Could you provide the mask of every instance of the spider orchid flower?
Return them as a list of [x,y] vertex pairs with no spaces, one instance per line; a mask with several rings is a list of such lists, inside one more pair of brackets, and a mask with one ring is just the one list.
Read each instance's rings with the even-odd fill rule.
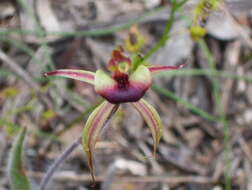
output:
[[98,70],[94,73],[89,71],[64,69],[57,70],[45,73],[45,76],[61,76],[86,82],[94,86],[96,92],[106,100],[98,106],[91,114],[88,119],[83,130],[82,143],[88,159],[88,163],[93,181],[95,181],[94,173],[94,165],[93,161],[95,146],[99,135],[105,123],[112,114],[115,113],[121,103],[131,103],[141,115],[150,129],[151,131],[154,143],[153,152],[154,158],[155,156],[156,149],[162,134],[162,124],[159,115],[153,106],[152,106],[142,98],[147,90],[150,88],[152,81],[152,75],[158,72],[182,68],[185,64],[178,66],[150,66],[139,56],[135,56],[131,58],[124,55],[122,47],[117,49],[113,50],[111,59],[108,64],[108,70],[110,71],[111,75],[101,70]]

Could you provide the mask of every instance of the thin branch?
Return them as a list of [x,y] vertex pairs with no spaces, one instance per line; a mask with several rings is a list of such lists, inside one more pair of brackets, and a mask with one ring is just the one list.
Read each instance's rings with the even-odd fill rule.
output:
[[35,82],[34,81],[32,77],[31,78],[28,72],[27,72],[21,67],[13,60],[6,54],[1,50],[0,51],[0,60],[2,60],[4,64],[18,76],[25,81],[28,86],[33,89],[37,92],[37,94],[41,99],[49,108],[52,107],[52,103],[51,102],[47,97],[42,95],[40,91],[40,86]]
[[69,155],[81,144],[82,136],[80,136],[57,158],[51,166],[43,178],[40,184],[39,189],[40,190],[45,190],[46,186],[55,172],[58,167],[64,162],[68,155]]
[[131,25],[140,23],[144,23],[162,19],[163,17],[166,13],[162,11],[165,9],[162,7],[160,8],[156,8],[153,10],[141,13],[136,13],[138,14],[128,17],[129,16],[119,17],[116,20],[110,21],[106,23],[93,25],[91,27],[90,25],[86,26],[81,26],[75,31],[52,32],[40,31],[25,30],[15,29],[11,29],[7,28],[7,29],[0,30],[0,35],[7,35],[11,34],[11,33],[20,35],[20,34],[24,35],[45,36],[97,36],[106,35],[126,29],[130,27]]
[[7,67],[8,67],[20,77],[32,88],[34,88],[37,92],[40,88],[39,85],[37,83],[33,82],[33,80],[25,70],[23,69],[13,60],[1,50],[0,51],[0,58]]
[[[135,177],[129,176],[124,176],[116,177],[114,180],[115,183],[153,183],[158,182],[171,184],[190,183],[194,183],[205,184],[217,182],[211,177],[203,176],[196,176],[190,175],[188,176],[133,176]],[[92,180],[90,175],[88,174],[84,174],[80,175],[73,172],[67,171],[68,172],[64,171],[58,173],[55,175],[55,179],[59,182],[66,182],[66,181],[70,182],[79,183],[88,182]],[[34,172],[30,171],[26,174],[35,178],[41,178],[43,174],[39,172]],[[96,180],[100,182],[102,182],[106,180],[106,176],[97,176]]]

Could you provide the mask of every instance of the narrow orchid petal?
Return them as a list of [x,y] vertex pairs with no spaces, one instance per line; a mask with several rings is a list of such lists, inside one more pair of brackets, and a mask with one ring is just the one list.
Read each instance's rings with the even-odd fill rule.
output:
[[82,70],[63,69],[59,69],[61,70],[57,70],[45,73],[45,76],[59,76],[69,78],[86,82],[92,84],[94,84],[94,80],[95,76],[93,72]]
[[101,131],[106,122],[113,113],[117,110],[119,105],[108,103],[110,102],[105,101],[92,112],[87,121],[83,131],[82,142],[84,150],[86,153],[88,159],[88,163],[92,178],[94,183],[95,183],[95,179],[94,175],[95,171],[93,160],[93,156],[96,142]]
[[151,131],[154,143],[153,152],[154,157],[156,157],[156,152],[157,146],[159,143],[160,139],[162,135],[163,127],[160,117],[156,110],[155,110],[153,106],[152,106],[147,102],[143,99],[142,99],[137,102],[133,103],[132,103],[138,111],[142,116],[147,124]]
[[183,68],[186,64],[180,64],[182,65],[174,66],[152,66],[148,67],[148,68],[151,73],[155,73],[155,74],[159,72],[173,70],[175,70]]

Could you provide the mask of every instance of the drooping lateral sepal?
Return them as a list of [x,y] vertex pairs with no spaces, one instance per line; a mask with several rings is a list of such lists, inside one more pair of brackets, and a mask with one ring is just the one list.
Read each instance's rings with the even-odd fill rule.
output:
[[149,71],[153,74],[153,73],[155,74],[163,71],[176,70],[183,68],[186,64],[180,64],[182,65],[174,66],[150,66],[148,67]]
[[44,75],[47,76],[57,76],[69,78],[86,82],[91,84],[95,84],[94,83],[95,76],[93,72],[82,70],[65,69],[60,69],[58,70],[57,70],[45,73]]
[[95,145],[97,141],[99,135],[102,129],[106,122],[113,113],[117,110],[119,105],[112,104],[106,101],[105,101],[95,109],[89,117],[84,128],[82,138],[82,144],[88,160],[88,164],[91,174],[93,181],[95,184],[95,179],[94,175],[95,171],[93,158],[94,156]]
[[133,103],[132,103],[144,119],[151,131],[154,143],[153,148],[153,153],[154,157],[156,156],[156,152],[157,146],[159,143],[161,136],[162,136],[163,126],[159,115],[153,106],[152,106],[147,102],[143,99],[140,100],[140,101]]

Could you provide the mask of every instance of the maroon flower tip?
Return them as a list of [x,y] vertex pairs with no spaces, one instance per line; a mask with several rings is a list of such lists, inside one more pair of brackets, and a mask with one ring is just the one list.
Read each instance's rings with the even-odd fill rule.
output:
[[58,71],[50,71],[52,72],[47,72],[43,74],[45,77],[54,75],[58,73]]
[[184,68],[187,64],[185,63],[183,64],[178,65],[179,70],[180,68]]
[[48,73],[43,73],[43,76],[46,77],[48,76]]

